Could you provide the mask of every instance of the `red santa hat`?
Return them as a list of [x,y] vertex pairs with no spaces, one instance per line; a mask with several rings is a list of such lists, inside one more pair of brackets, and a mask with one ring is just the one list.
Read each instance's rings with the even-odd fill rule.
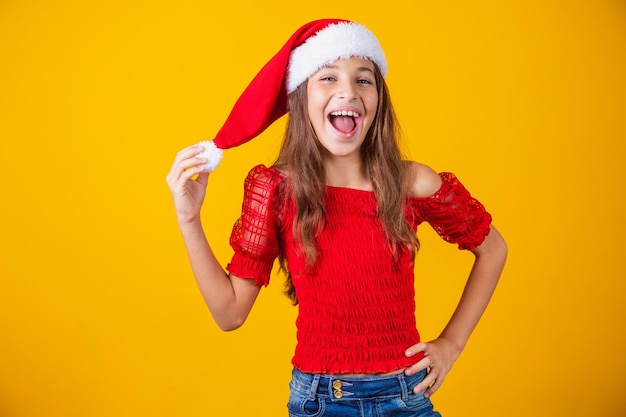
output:
[[340,19],[323,19],[310,22],[299,28],[278,52],[259,72],[237,100],[226,121],[213,140],[199,143],[206,149],[198,156],[206,157],[209,161],[205,166],[206,171],[211,172],[219,165],[223,154],[222,150],[238,146],[249,141],[260,134],[275,121],[287,113],[287,97],[300,85],[319,69],[339,59],[347,59],[351,57],[357,57],[369,59],[374,62],[385,77],[387,70],[387,62],[379,42],[370,30],[360,24]]

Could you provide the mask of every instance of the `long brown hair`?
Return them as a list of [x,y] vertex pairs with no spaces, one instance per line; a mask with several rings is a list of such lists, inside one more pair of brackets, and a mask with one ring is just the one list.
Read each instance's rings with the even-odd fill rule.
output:
[[[307,104],[307,83],[306,81],[289,96],[289,114],[286,131],[280,152],[274,166],[288,173],[296,209],[294,232],[294,238],[305,256],[307,267],[314,266],[317,255],[315,236],[324,226],[324,196],[325,174],[323,160],[326,151],[317,139],[308,115]],[[378,216],[381,221],[391,249],[395,257],[398,243],[408,246],[414,255],[419,247],[419,241],[404,217],[405,204],[409,184],[407,171],[398,145],[399,131],[397,120],[390,98],[388,87],[377,65],[374,64],[376,85],[378,90],[378,103],[376,115],[361,147],[361,154],[364,164],[365,174],[372,184],[378,207]],[[296,305],[297,299],[291,277],[288,271],[284,254],[279,255],[280,266],[287,274],[285,293]]]

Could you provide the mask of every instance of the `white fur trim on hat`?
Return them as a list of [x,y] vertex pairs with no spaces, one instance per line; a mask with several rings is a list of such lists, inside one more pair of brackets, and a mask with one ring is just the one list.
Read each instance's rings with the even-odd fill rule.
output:
[[378,41],[373,33],[363,25],[352,22],[339,22],[328,26],[316,33],[291,52],[288,69],[287,84],[287,93],[291,93],[319,69],[339,59],[347,59],[351,57],[367,58],[376,63],[385,77],[387,70],[387,62],[383,51]]

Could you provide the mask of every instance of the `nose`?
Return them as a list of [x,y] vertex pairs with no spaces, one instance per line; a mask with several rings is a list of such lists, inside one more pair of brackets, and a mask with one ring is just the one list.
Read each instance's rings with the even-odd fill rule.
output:
[[345,79],[338,83],[338,88],[337,95],[339,98],[351,100],[356,96],[356,91],[354,83],[351,80]]

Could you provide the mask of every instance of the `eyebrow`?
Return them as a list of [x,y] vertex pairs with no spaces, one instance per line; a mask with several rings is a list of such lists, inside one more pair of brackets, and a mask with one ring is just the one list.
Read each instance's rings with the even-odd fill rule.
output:
[[[367,67],[359,67],[358,66],[357,71],[362,72],[369,72],[373,74],[374,74],[374,71],[371,69]],[[327,65],[319,69],[338,69],[339,67],[335,65]]]

